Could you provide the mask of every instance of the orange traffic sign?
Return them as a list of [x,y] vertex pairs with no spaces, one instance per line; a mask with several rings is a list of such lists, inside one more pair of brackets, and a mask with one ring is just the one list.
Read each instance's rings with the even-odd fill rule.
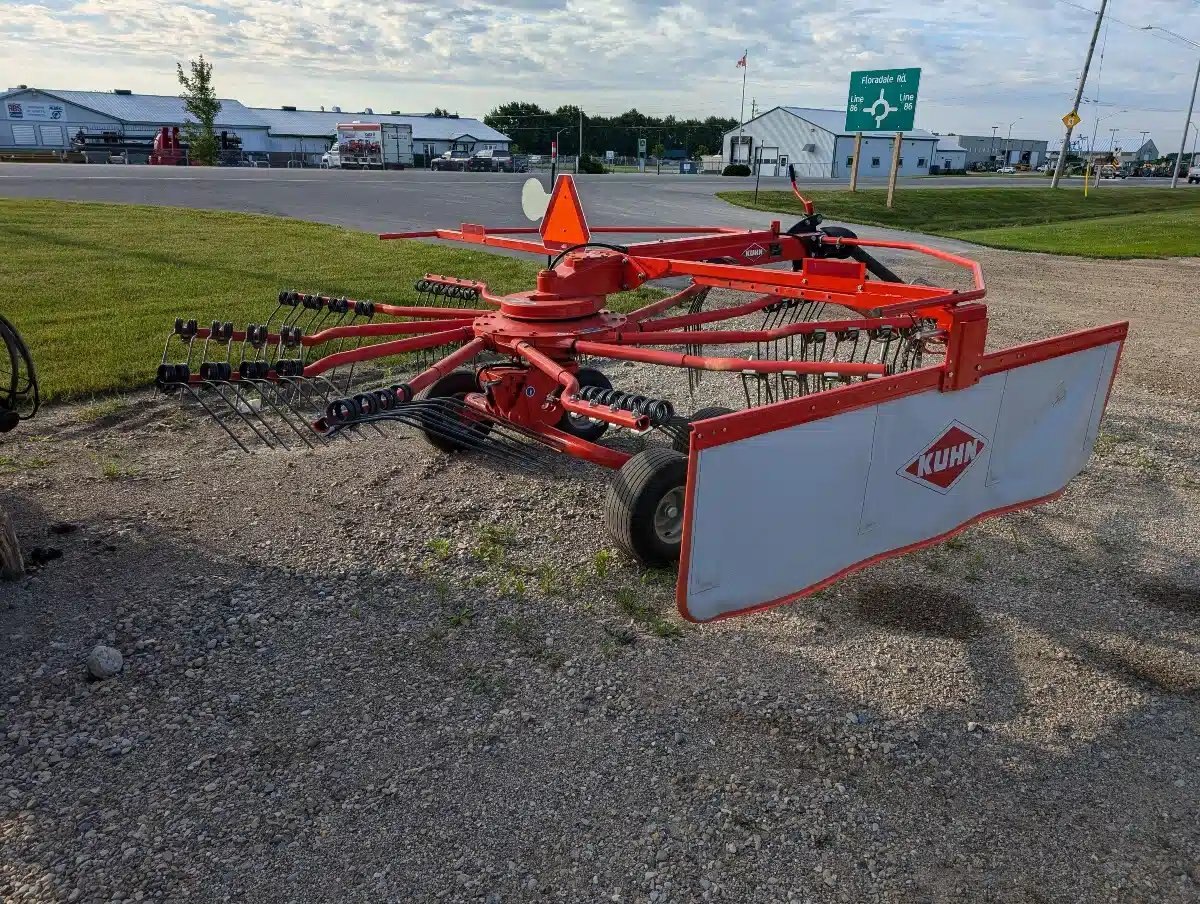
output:
[[1062,117],[1062,121],[1067,128],[1073,128],[1081,122],[1081,117],[1074,111],[1071,112]]
[[590,234],[576,188],[571,175],[560,175],[557,180],[540,228],[540,233],[545,246],[562,248],[585,243],[589,240]]

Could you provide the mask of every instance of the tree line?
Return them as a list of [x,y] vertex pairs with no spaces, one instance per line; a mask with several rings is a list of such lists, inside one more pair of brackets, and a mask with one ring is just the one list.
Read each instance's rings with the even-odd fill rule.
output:
[[[685,151],[691,157],[720,152],[724,133],[737,126],[737,119],[712,116],[702,119],[680,119],[674,116],[656,117],[632,109],[617,116],[607,117],[582,114],[584,153],[599,157],[610,150],[621,156],[637,156],[639,138],[646,139],[648,152],[653,155],[677,149]],[[547,154],[557,133],[560,154],[575,155],[579,149],[580,108],[573,105],[563,105],[554,110],[545,109],[534,103],[515,101],[496,106],[482,119],[487,126],[509,135],[517,152]]]

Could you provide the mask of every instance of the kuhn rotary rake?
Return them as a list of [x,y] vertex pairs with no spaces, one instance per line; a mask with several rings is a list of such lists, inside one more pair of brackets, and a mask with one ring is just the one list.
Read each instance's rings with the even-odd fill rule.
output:
[[[685,618],[704,621],[795,599],[873,561],[940,540],[978,519],[1051,499],[1083,468],[1093,446],[1127,325],[1122,323],[987,354],[983,277],[978,264],[951,253],[910,243],[862,240],[845,229],[824,228],[806,201],[806,216],[789,229],[588,227],[571,177],[562,176],[549,200],[531,179],[541,227],[493,229],[466,223],[459,229],[383,235],[384,239],[436,238],[552,256],[532,291],[496,296],[483,283],[432,274],[417,282],[423,304],[403,306],[285,291],[268,321],[239,328],[228,322],[177,321],[159,368],[159,386],[203,406],[238,444],[307,448],[345,442],[395,421],[415,428],[443,451],[477,450],[507,465],[527,465],[536,449],[558,451],[617,471],[606,505],[608,527],[620,545],[648,564],[681,563],[676,599]],[[905,282],[870,253],[878,248],[921,253],[968,270],[973,285],[962,291]],[[690,416],[680,415],[681,401],[612,386],[611,374],[643,379],[652,371],[614,368],[601,362],[627,362],[686,370]],[[608,296],[677,276],[688,281],[680,291],[624,315],[608,308]],[[744,408],[696,407],[697,379],[706,372],[730,373]],[[642,444],[604,436],[609,429],[663,435],[664,442]],[[625,245],[594,240],[593,235],[679,235]]]

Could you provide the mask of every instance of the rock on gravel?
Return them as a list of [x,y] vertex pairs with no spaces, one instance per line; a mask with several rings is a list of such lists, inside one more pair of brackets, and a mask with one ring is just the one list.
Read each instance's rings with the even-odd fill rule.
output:
[[89,674],[99,680],[107,679],[115,676],[120,673],[123,668],[123,655],[116,649],[102,644],[96,646],[89,655],[86,663]]

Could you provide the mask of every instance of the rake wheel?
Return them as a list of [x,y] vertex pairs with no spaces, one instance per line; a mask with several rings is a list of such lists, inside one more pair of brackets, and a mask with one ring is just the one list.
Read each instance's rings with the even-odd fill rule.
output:
[[684,491],[687,479],[687,458],[676,451],[660,447],[650,447],[629,459],[619,470],[607,493],[605,519],[610,533],[625,550],[648,565],[666,565],[676,562],[680,555],[684,517]]
[[[490,425],[485,421],[473,419],[465,408],[453,415],[457,422],[450,426],[445,425],[435,426],[432,422],[435,416],[444,419],[444,415],[424,415],[422,429],[429,443],[439,450],[450,453],[470,448],[489,433]],[[461,401],[469,394],[479,392],[480,388],[476,374],[472,371],[460,370],[450,373],[436,381],[417,397],[426,399],[451,398]],[[457,435],[461,430],[461,440]]]
[[[732,409],[721,406],[709,406],[697,410],[691,417],[686,419],[686,425],[701,421],[732,413]],[[674,450],[685,455],[689,454],[691,442],[691,432],[689,427],[685,426],[682,430],[676,433],[672,441],[672,446]]]

